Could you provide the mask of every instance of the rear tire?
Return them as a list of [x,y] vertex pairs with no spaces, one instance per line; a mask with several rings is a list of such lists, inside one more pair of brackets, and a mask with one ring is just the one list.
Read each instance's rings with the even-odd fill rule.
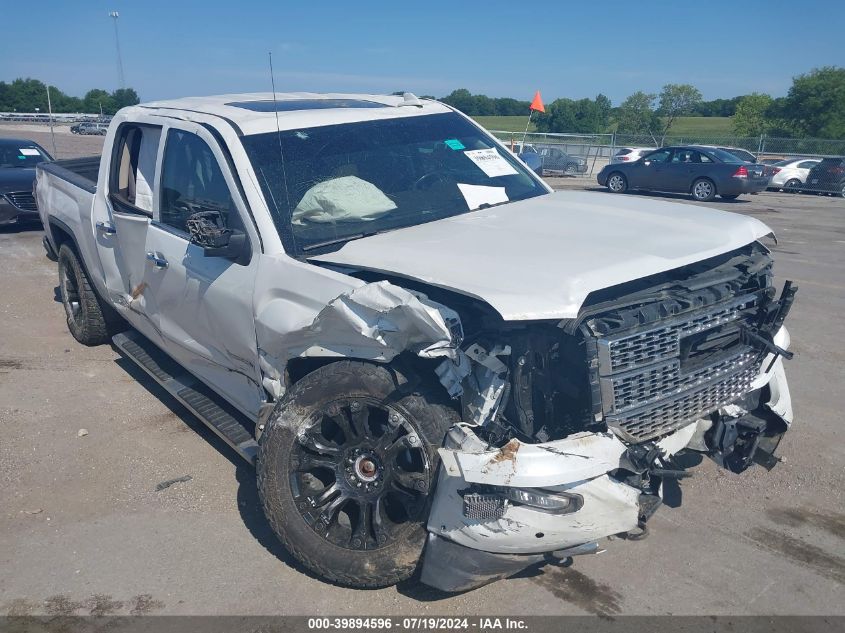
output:
[[799,179],[790,179],[785,183],[783,187],[784,191],[791,192],[796,192],[801,189],[802,183]]
[[619,172],[613,172],[607,177],[606,185],[609,191],[613,193],[625,193],[628,188],[627,180],[623,174]]
[[717,193],[715,185],[712,181],[706,178],[700,178],[693,182],[691,193],[693,199],[702,202],[707,202],[713,200]]
[[69,331],[78,342],[90,346],[102,344],[110,340],[109,327],[104,310],[76,253],[68,244],[61,244],[58,255],[58,265],[60,285],[60,293]]
[[258,487],[265,515],[278,538],[295,558],[315,574],[343,586],[370,588],[389,586],[411,577],[416,568],[427,537],[426,524],[439,461],[437,452],[449,427],[460,419],[436,388],[409,383],[403,375],[387,367],[356,361],[340,361],[315,370],[296,383],[275,409],[261,438],[258,462]]
[[720,194],[720,198],[724,199],[725,200],[734,200],[738,198],[740,194],[734,194],[728,195],[724,194]]

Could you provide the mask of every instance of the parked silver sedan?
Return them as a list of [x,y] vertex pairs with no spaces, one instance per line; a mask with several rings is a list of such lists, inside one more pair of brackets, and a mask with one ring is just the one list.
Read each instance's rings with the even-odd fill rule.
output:
[[806,182],[810,171],[813,167],[820,163],[822,159],[790,158],[776,163],[772,165],[773,173],[769,183],[769,189],[789,191],[799,191]]

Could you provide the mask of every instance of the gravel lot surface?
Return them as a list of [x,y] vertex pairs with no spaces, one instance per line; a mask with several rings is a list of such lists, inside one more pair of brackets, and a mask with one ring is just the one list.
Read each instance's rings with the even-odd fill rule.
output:
[[[797,421],[780,448],[784,461],[768,474],[758,466],[738,477],[704,460],[691,479],[683,480],[681,507],[664,506],[650,522],[650,538],[635,542],[607,540],[605,554],[577,559],[571,568],[547,567],[461,595],[447,596],[411,582],[378,591],[349,590],[325,584],[297,567],[275,539],[259,509],[253,471],[189,413],[108,346],[86,348],[76,343],[67,331],[57,293],[56,266],[43,255],[39,230],[0,230],[0,322],[0,570],[0,614],[133,613],[204,614],[665,614],[845,614],[845,449],[840,401],[845,379],[845,200],[826,197],[767,193],[713,206],[757,217],[775,229],[780,243],[774,248],[778,283],[791,278],[801,287],[789,324],[796,358],[787,364]],[[59,157],[97,153],[103,138],[74,136],[56,134]],[[48,134],[2,127],[0,136],[27,136],[52,149]],[[559,179],[554,186],[598,188],[588,182]],[[188,475],[192,478],[157,492],[158,483]],[[682,197],[656,196],[692,205]]]

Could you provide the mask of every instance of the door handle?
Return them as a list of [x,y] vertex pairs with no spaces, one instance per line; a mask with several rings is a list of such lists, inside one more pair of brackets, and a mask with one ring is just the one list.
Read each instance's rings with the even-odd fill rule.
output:
[[96,222],[96,227],[98,231],[104,234],[112,235],[116,233],[116,228],[101,221]]
[[169,265],[167,261],[161,253],[155,252],[146,252],[146,258],[155,268],[160,269],[166,269]]

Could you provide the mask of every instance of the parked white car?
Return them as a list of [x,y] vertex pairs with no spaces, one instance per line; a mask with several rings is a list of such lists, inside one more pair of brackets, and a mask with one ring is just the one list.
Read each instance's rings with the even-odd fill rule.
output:
[[819,163],[822,159],[813,159],[794,158],[781,161],[772,166],[774,172],[769,184],[769,189],[782,189],[788,191],[795,191],[800,190],[805,183],[810,170]]
[[647,153],[655,150],[657,148],[649,147],[622,147],[612,157],[610,163],[622,163],[633,162],[637,160]]

